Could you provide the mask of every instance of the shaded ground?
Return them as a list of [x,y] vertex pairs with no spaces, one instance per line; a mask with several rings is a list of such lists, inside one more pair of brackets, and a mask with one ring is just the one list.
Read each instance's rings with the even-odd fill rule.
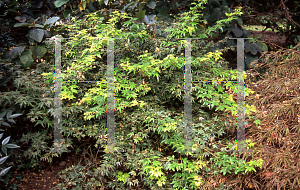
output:
[[[16,171],[14,172],[14,176],[11,181],[10,184],[16,184],[16,182],[19,186],[18,189],[21,190],[25,190],[29,189],[34,190],[47,190],[53,188],[58,184],[60,179],[58,175],[57,175],[59,171],[61,171],[73,165],[77,165],[78,162],[80,162],[82,156],[78,153],[63,153],[62,157],[58,158],[54,156],[53,161],[54,162],[50,163],[42,161],[41,164],[42,169],[41,172],[35,171],[34,170]],[[19,174],[20,174],[24,176],[21,182],[18,182],[16,178],[15,177]]]

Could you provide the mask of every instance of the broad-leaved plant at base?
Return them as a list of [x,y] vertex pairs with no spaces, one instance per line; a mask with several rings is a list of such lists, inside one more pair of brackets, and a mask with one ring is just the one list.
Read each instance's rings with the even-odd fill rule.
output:
[[[1,155],[0,161],[0,165],[2,165],[3,165],[6,160],[7,160],[9,156],[7,156],[7,149],[20,148],[18,145],[10,143],[8,143],[10,140],[10,136],[9,136],[5,138],[4,137],[1,143],[1,148],[0,157]],[[4,111],[0,113],[0,126],[3,125],[8,127],[12,127],[6,122],[10,122],[14,123],[16,122],[12,119],[22,115],[21,113],[12,114],[12,111],[10,110],[8,111]],[[0,166],[0,167],[2,170],[0,172],[0,179],[1,181],[5,180],[3,178],[13,166],[7,167],[8,168],[3,168]],[[0,133],[0,139],[2,139],[4,133]],[[0,131],[4,132],[6,130],[0,129]],[[5,117],[6,114],[6,119]],[[3,154],[4,152],[4,156]]]

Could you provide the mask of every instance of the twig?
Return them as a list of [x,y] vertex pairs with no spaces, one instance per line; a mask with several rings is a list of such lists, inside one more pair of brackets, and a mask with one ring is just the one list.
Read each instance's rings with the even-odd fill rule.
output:
[[283,9],[285,13],[285,15],[288,20],[289,21],[299,26],[300,26],[300,25],[295,22],[291,17],[289,14],[289,13],[283,1],[284,0],[281,0],[281,9]]

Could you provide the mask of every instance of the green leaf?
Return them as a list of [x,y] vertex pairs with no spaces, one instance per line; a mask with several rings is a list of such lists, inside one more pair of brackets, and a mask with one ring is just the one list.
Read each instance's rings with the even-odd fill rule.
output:
[[251,63],[258,59],[258,56],[257,55],[253,55],[249,53],[246,53],[245,56],[245,60],[246,64],[250,65]]
[[169,9],[165,6],[159,6],[154,9],[160,13],[166,13],[168,10]]
[[66,9],[63,13],[64,18],[67,18],[68,14],[73,12],[72,11],[71,9]]
[[6,137],[2,142],[2,145],[6,145],[9,141],[10,140],[10,136]]
[[[47,19],[45,23],[44,22],[44,26],[46,26],[52,24],[60,19],[61,18],[57,16],[55,17],[54,17]],[[68,3],[68,0],[67,1]],[[56,0],[56,2],[57,2],[57,1]]]
[[10,117],[12,113],[11,109],[10,111],[7,112],[7,118],[11,118]]
[[24,51],[25,47],[15,47],[14,49],[13,47],[11,51],[10,49],[9,55],[10,53],[10,57],[13,59],[16,58],[20,55],[22,55],[20,54]]
[[9,117],[10,118],[15,118],[21,115],[24,115],[21,113],[16,113],[18,114],[14,114]]
[[30,26],[33,24],[29,23],[17,23],[13,26],[16,27],[25,27]]
[[29,31],[29,37],[34,40],[38,42],[41,42],[43,38],[44,34],[44,30],[40,29],[34,29],[36,28],[32,29]]
[[5,147],[10,148],[20,148],[20,146],[13,144],[10,143],[5,145],[7,146]]
[[220,8],[215,8],[213,12],[210,16],[210,20],[213,22],[217,21],[217,19],[218,21],[221,16],[221,13]]
[[86,8],[86,1],[85,0],[81,1],[81,3],[79,5],[79,9],[81,10],[85,10]]
[[241,27],[243,24],[243,22],[241,18],[239,17],[237,20],[238,23]]
[[56,0],[54,3],[55,7],[59,8],[60,7],[65,4],[69,2],[69,0]]
[[238,28],[235,28],[231,31],[233,31],[234,35],[238,38],[242,36],[243,35],[243,31],[242,30]]
[[44,26],[39,24],[34,24],[34,27],[38,28],[42,28],[43,30]]
[[252,43],[252,47],[253,45],[257,50],[258,52],[262,53],[262,48],[257,44],[259,43]]
[[136,17],[142,20],[144,20],[146,10],[141,10],[143,11],[139,11],[136,15]]
[[1,124],[5,126],[11,127],[7,122],[1,121],[0,124]]
[[17,16],[14,18],[20,22],[24,23],[26,21],[26,17],[22,16]]
[[0,158],[0,165],[2,165],[6,160],[9,156],[4,156],[6,157]]
[[7,119],[9,122],[16,123],[13,119]]
[[251,46],[252,46],[249,42],[245,42],[245,46],[244,46],[246,54],[247,53],[251,51]]
[[151,1],[147,3],[147,6],[152,9],[153,9],[157,6],[156,5],[155,1]]
[[43,57],[43,55],[47,52],[47,48],[46,50],[45,46],[31,46],[31,47],[30,49],[34,56],[38,58]]
[[245,171],[245,173],[248,173],[252,171],[256,172],[255,168],[251,167],[247,167]]
[[0,176],[2,176],[6,175],[8,171],[9,171],[12,166],[11,166],[7,168],[2,170],[0,173]]
[[23,68],[26,68],[31,66],[34,62],[33,58],[32,57],[32,52],[29,50],[25,50],[20,57],[20,60]]
[[5,112],[0,113],[0,118],[4,118],[5,114],[6,116],[7,111],[3,111]]
[[268,51],[268,48],[266,44],[260,41],[257,41],[257,43],[262,49],[262,51]]
[[252,44],[250,48],[251,49],[251,53],[252,55],[256,55],[257,54],[257,50]]

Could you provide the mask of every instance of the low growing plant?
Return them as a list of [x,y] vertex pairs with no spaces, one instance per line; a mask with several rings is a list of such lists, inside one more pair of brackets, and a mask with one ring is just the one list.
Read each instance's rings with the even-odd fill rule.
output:
[[[0,151],[0,155],[1,157],[0,160],[0,165],[4,164],[4,163],[8,158],[10,156],[7,156],[7,149],[21,148],[15,144],[9,143],[8,143],[10,140],[10,136],[7,137],[2,140],[2,142],[1,149],[5,156],[4,157]],[[11,110],[7,111],[4,111],[0,113],[0,126],[3,125],[8,127],[12,127],[5,121],[7,120],[9,122],[15,123],[16,122],[12,119],[22,115],[21,113],[14,114],[13,115]],[[3,178],[13,166],[9,166],[11,167],[4,168],[0,167],[2,169],[0,172],[0,180],[2,181],[6,181],[5,178]],[[4,133],[0,133],[0,139],[2,139]],[[0,129],[0,131],[4,131],[6,130]],[[5,119],[5,114],[6,116],[6,120]]]

